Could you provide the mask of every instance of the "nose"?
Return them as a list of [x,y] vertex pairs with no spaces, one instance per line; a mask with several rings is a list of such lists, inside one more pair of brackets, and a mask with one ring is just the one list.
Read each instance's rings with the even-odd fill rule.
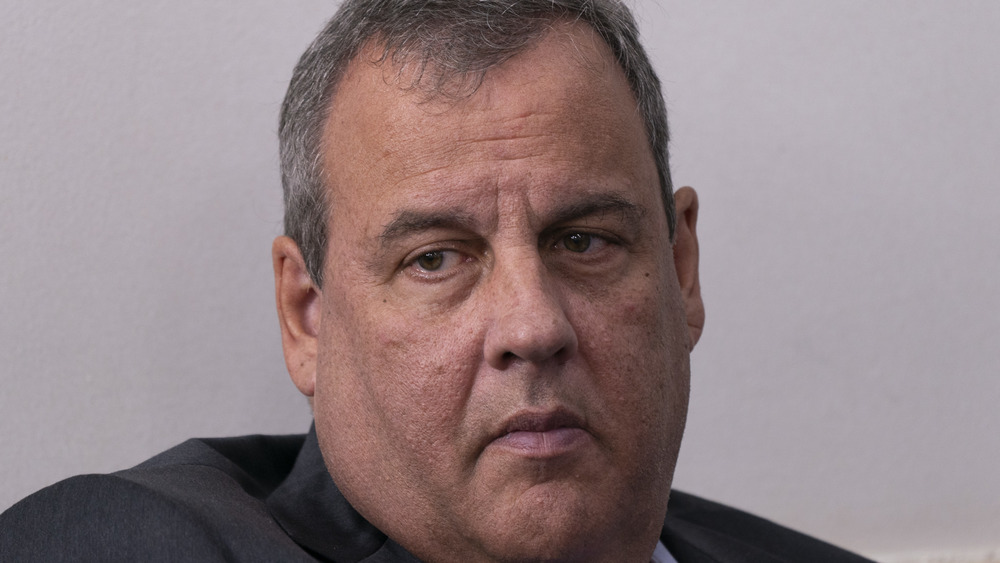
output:
[[488,365],[502,371],[518,361],[539,365],[551,362],[557,364],[564,363],[576,353],[578,344],[576,332],[567,315],[557,280],[553,280],[536,252],[495,261],[489,282],[491,291],[487,292],[492,318],[485,340],[485,354]]

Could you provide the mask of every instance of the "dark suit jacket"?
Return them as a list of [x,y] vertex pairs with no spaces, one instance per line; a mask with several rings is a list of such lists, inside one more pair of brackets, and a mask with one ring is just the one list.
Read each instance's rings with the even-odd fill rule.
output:
[[[324,466],[314,431],[306,435],[190,440],[129,470],[107,475],[84,475],[65,480],[26,498],[0,516],[0,561],[262,561],[417,562],[415,558],[359,515],[339,492]],[[674,490],[661,539],[680,563],[726,562],[851,562],[865,559],[754,516]]]

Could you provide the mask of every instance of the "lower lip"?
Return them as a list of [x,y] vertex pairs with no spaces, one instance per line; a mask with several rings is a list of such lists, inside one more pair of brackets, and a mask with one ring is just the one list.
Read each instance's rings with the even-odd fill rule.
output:
[[539,432],[525,431],[517,431],[509,433],[495,440],[493,445],[502,447],[528,457],[552,457],[568,453],[581,447],[586,443],[589,435],[584,429],[568,427]]

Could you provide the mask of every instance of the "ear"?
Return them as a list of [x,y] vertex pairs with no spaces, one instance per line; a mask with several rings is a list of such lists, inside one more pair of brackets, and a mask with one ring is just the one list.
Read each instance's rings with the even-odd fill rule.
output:
[[272,257],[275,280],[276,302],[286,366],[295,385],[307,397],[313,397],[315,387],[317,342],[320,324],[322,295],[320,289],[316,287],[308,273],[301,253],[295,242],[289,237],[281,236],[276,238],[272,246]]
[[705,322],[705,310],[701,295],[698,269],[699,265],[699,250],[696,232],[696,227],[699,203],[696,192],[690,187],[682,187],[674,193],[677,222],[673,255],[681,293],[685,306],[685,310],[690,336],[690,347],[692,350],[700,338]]

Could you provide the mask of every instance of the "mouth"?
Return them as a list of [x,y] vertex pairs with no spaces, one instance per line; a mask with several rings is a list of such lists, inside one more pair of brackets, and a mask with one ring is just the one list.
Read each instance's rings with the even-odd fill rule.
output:
[[584,446],[591,438],[581,417],[561,409],[543,412],[531,411],[520,412],[505,420],[491,442],[489,446],[506,450],[517,455],[532,458],[548,458],[567,454]]

